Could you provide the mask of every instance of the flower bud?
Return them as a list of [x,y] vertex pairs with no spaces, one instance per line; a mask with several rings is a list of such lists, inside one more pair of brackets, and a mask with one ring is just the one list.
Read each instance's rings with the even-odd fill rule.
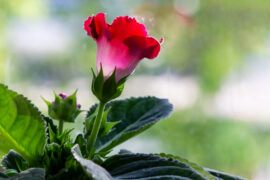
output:
[[77,101],[76,96],[77,90],[71,95],[70,96],[64,93],[60,93],[58,96],[55,92],[55,100],[52,102],[50,102],[46,100],[43,98],[43,99],[48,106],[48,113],[51,118],[58,120],[62,120],[65,122],[74,122],[76,118],[82,111],[80,110],[81,106],[80,104],[77,104]]

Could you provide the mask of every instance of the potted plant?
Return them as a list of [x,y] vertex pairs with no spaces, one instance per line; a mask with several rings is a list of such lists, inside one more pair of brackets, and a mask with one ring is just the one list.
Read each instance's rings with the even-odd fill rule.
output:
[[[183,158],[164,153],[156,154],[150,154],[134,153],[128,150],[122,150],[117,154],[111,154],[112,149],[154,125],[159,120],[167,117],[174,109],[167,99],[160,99],[156,97],[142,97],[119,100],[113,100],[121,95],[126,81],[137,65],[144,58],[153,59],[158,56],[162,40],[158,41],[148,35],[143,24],[138,23],[135,19],[127,16],[116,18],[111,25],[106,23],[104,13],[99,13],[88,18],[84,24],[84,29],[97,43],[97,58],[96,62],[97,72],[93,70],[92,91],[100,103],[95,104],[87,111],[84,122],[84,130],[73,140],[70,135],[71,129],[63,129],[65,121],[76,123],[77,116],[83,112],[76,98],[77,90],[71,96],[63,93],[56,94],[53,102],[44,99],[48,107],[48,117],[41,113],[26,97],[9,89],[4,84],[0,84],[0,151],[7,153],[3,158],[1,163],[3,168],[0,174],[0,179],[9,180],[25,180],[30,179],[34,180],[51,179],[92,179],[99,180],[122,179],[181,179],[185,180],[194,179],[199,180],[232,179],[236,180],[241,178],[202,167]],[[58,127],[54,124],[53,120],[58,121]]]

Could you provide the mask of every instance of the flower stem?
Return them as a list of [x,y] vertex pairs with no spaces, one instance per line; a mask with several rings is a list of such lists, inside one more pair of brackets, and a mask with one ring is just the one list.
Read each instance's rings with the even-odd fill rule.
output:
[[64,121],[60,119],[59,120],[59,126],[58,127],[59,133],[60,135],[63,131]]
[[92,154],[92,149],[96,141],[97,136],[101,125],[103,113],[105,105],[105,103],[100,102],[97,116],[96,117],[93,128],[87,143],[87,149],[89,153],[89,158],[91,158]]

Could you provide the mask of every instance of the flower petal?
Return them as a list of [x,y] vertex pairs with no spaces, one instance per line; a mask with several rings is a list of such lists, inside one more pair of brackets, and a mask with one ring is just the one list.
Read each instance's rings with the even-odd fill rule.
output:
[[88,18],[84,23],[84,28],[89,36],[96,40],[100,38],[100,37],[106,33],[107,34],[108,29],[108,25],[105,20],[105,14],[103,13],[99,13],[95,16],[88,17]]
[[131,36],[124,40],[125,45],[129,47],[130,53],[134,55],[132,56],[137,56],[140,61],[143,58],[153,59],[153,58],[157,57],[160,51],[160,43],[155,39],[151,37],[133,36]]
[[144,25],[137,22],[135,18],[127,17],[129,16],[125,16],[123,17],[117,17],[113,22],[109,29],[112,35],[112,38],[116,38],[120,40],[123,40],[131,36],[147,36],[147,32]]

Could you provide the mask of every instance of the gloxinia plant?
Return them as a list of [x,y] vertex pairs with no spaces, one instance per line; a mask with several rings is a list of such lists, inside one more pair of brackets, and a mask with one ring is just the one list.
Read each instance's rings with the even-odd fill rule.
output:
[[[56,94],[53,101],[44,100],[48,106],[48,116],[43,114],[25,97],[7,88],[4,84],[0,84],[0,154],[7,154],[2,158],[1,165],[0,180],[13,180],[74,179],[78,180],[91,179],[100,180],[123,179],[138,179],[142,180],[155,179],[175,179],[188,180],[192,179],[201,180],[209,179],[214,180],[236,180],[241,178],[202,167],[183,158],[165,153],[149,154],[134,153],[129,150],[121,150],[118,154],[112,153],[113,148],[149,128],[161,119],[165,118],[172,112],[172,106],[168,100],[155,97],[142,97],[119,100],[113,100],[121,95],[126,80],[143,58],[153,59],[158,56],[160,49],[160,42],[149,36],[143,24],[138,23],[135,19],[127,16],[116,18],[111,25],[105,22],[105,14],[101,13],[90,17],[84,22],[84,29],[97,43],[96,73],[93,69],[92,91],[99,101],[87,111],[84,122],[84,130],[73,139],[70,134],[73,129],[64,129],[64,122],[76,123],[76,119],[79,114],[84,112],[76,100],[77,90],[70,96],[64,93]],[[55,120],[59,122],[58,126],[54,125]]]

